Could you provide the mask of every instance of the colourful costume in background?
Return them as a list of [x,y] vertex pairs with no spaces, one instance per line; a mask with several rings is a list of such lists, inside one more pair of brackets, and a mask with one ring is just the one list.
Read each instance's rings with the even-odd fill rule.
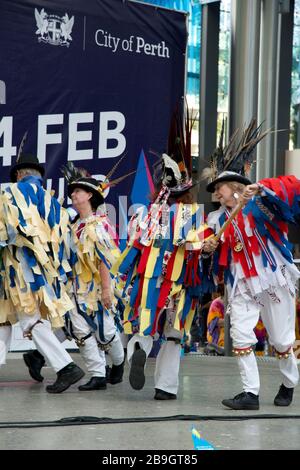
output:
[[208,344],[213,344],[219,347],[224,348],[224,326],[219,326],[219,320],[224,318],[224,303],[221,297],[219,297],[212,301],[209,310],[207,320],[207,338]]
[[257,342],[255,346],[255,355],[258,356],[264,356],[265,354],[265,348],[267,340],[267,333],[264,325],[261,319],[260,317],[254,330],[256,338],[257,338]]

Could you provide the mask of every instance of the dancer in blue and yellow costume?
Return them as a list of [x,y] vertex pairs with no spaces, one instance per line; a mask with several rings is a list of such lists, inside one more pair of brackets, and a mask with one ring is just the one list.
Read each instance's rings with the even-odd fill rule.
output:
[[17,161],[11,170],[12,183],[5,192],[1,194],[1,218],[0,237],[2,249],[1,269],[0,322],[0,363],[4,364],[11,337],[11,325],[18,321],[25,337],[33,339],[38,351],[35,352],[37,359],[43,361],[44,356],[57,373],[57,379],[53,385],[47,385],[46,390],[50,393],[60,393],[82,378],[84,373],[78,366],[74,364],[71,357],[60,343],[51,329],[43,320],[49,320],[54,328],[60,328],[64,323],[64,315],[74,307],[66,289],[67,277],[72,270],[68,261],[69,253],[68,241],[70,233],[69,218],[67,213],[53,196],[42,187],[44,169],[34,155],[21,154],[21,144]]
[[189,331],[201,291],[209,290],[210,286],[209,282],[203,278],[203,266],[200,258],[202,242],[212,232],[206,227],[199,205],[193,201],[191,190],[193,184],[191,178],[191,151],[190,147],[191,125],[187,120],[185,132],[178,113],[175,113],[171,126],[168,149],[168,154],[163,154],[160,169],[156,171],[157,191],[144,219],[138,212],[132,219],[129,228],[129,240],[128,245],[114,269],[126,278],[124,293],[128,300],[124,313],[124,332],[133,335],[127,346],[128,361],[131,365],[129,379],[131,386],[137,390],[142,389],[145,382],[144,370],[146,359],[152,348],[154,339],[161,338],[162,342],[156,361],[155,378],[155,399],[161,400],[176,399],[177,395],[182,336]]
[[64,170],[65,176],[68,182],[68,194],[72,201],[72,205],[79,212],[72,225],[72,249],[74,253],[73,266],[73,280],[72,284],[74,307],[69,314],[69,330],[76,341],[91,377],[87,384],[79,386],[80,391],[101,390],[106,388],[106,369],[105,350],[111,356],[112,366],[109,378],[111,385],[122,381],[124,366],[124,352],[117,325],[119,321],[116,307],[117,301],[114,295],[114,281],[110,274],[110,267],[116,261],[120,254],[117,243],[117,236],[107,216],[104,200],[104,193],[107,188],[113,186],[126,176],[121,177],[114,181],[108,181],[116,166],[110,172],[105,182],[100,182],[88,175],[83,176],[82,171],[69,164]]

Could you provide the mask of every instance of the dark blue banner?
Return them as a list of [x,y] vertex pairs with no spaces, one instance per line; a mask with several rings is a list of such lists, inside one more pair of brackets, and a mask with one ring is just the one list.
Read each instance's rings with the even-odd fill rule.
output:
[[129,203],[140,202],[151,189],[151,168],[157,157],[149,151],[160,153],[165,150],[171,113],[184,92],[185,74],[185,57],[187,37],[185,14],[130,1],[116,0],[61,0],[57,1],[35,0],[0,0],[0,182],[9,182],[9,169],[15,162],[19,144],[24,133],[29,131],[23,152],[35,153],[45,166],[48,188],[54,188],[58,197],[66,195],[60,167],[68,161],[85,168],[101,179],[122,155],[126,154],[113,177],[118,177],[139,167],[139,171],[125,180],[108,194],[107,201],[118,207],[118,196],[129,196]]

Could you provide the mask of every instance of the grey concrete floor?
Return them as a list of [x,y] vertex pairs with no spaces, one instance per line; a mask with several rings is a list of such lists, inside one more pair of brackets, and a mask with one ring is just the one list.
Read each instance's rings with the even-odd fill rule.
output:
[[[43,368],[45,379],[42,384],[35,383],[29,376],[21,353],[9,353],[7,364],[0,369],[0,422],[43,421],[50,421],[73,416],[90,416],[120,418],[184,415],[216,415],[225,417],[238,415],[279,414],[287,417],[276,420],[266,419],[239,421],[207,421],[203,420],[120,424],[103,424],[47,428],[21,429],[0,429],[0,449],[59,450],[63,449],[92,450],[137,450],[193,450],[191,427],[194,425],[201,435],[217,449],[249,449],[300,449],[300,419],[288,419],[289,415],[300,415],[300,387],[296,388],[293,403],[289,408],[274,407],[272,402],[280,384],[279,372],[275,359],[258,360],[261,380],[260,410],[256,412],[234,411],[226,409],[221,404],[221,399],[231,397],[241,391],[238,369],[235,358],[213,357],[193,355],[187,355],[182,359],[178,399],[166,402],[154,401],[154,391],[153,376],[155,360],[150,358],[147,363],[145,388],[140,391],[133,391],[128,382],[128,365],[126,368],[123,383],[113,386],[109,385],[106,391],[79,392],[76,384],[61,395],[50,395],[45,390],[45,385],[54,382],[55,374],[51,368]],[[83,365],[79,354],[73,353],[74,362]],[[80,383],[86,381],[87,375]]]

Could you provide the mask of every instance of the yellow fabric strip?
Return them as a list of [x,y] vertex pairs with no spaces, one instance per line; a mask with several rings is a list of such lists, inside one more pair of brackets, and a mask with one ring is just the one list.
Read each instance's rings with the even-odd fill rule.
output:
[[157,260],[158,257],[160,253],[160,248],[152,246],[150,252],[147,263],[145,273],[145,277],[147,278],[151,278],[153,275],[154,270]]
[[130,322],[126,322],[126,324],[125,322],[123,326],[124,330],[124,334],[128,334],[126,335],[132,334],[132,326]]
[[140,330],[139,334],[142,335],[143,335],[144,331],[150,326],[150,318],[151,310],[146,308],[142,308],[140,314]]
[[192,308],[191,308],[186,318],[184,326],[184,330],[187,335],[190,331],[191,327],[195,312],[196,308],[196,307]]
[[177,281],[181,273],[183,265],[184,260],[185,248],[184,246],[179,246],[177,252],[175,256],[175,259],[171,276],[171,280],[173,281]]
[[128,304],[127,304],[124,311],[124,318],[123,322],[124,332],[126,334],[131,334],[132,332],[132,326],[130,322],[128,320],[131,309],[130,305]]
[[17,319],[14,312],[14,307],[11,301],[11,300],[0,299],[0,323],[5,323],[6,321],[10,321],[10,323],[16,323]]
[[144,277],[143,287],[142,291],[141,304],[140,304],[142,308],[146,307],[147,296],[148,294],[149,279],[145,278]]
[[115,262],[112,267],[110,271],[114,276],[117,275],[119,268],[123,261],[127,255],[131,247],[127,247],[120,256]]
[[181,284],[177,284],[173,283],[172,286],[170,293],[170,297],[174,296],[182,290],[182,286]]

